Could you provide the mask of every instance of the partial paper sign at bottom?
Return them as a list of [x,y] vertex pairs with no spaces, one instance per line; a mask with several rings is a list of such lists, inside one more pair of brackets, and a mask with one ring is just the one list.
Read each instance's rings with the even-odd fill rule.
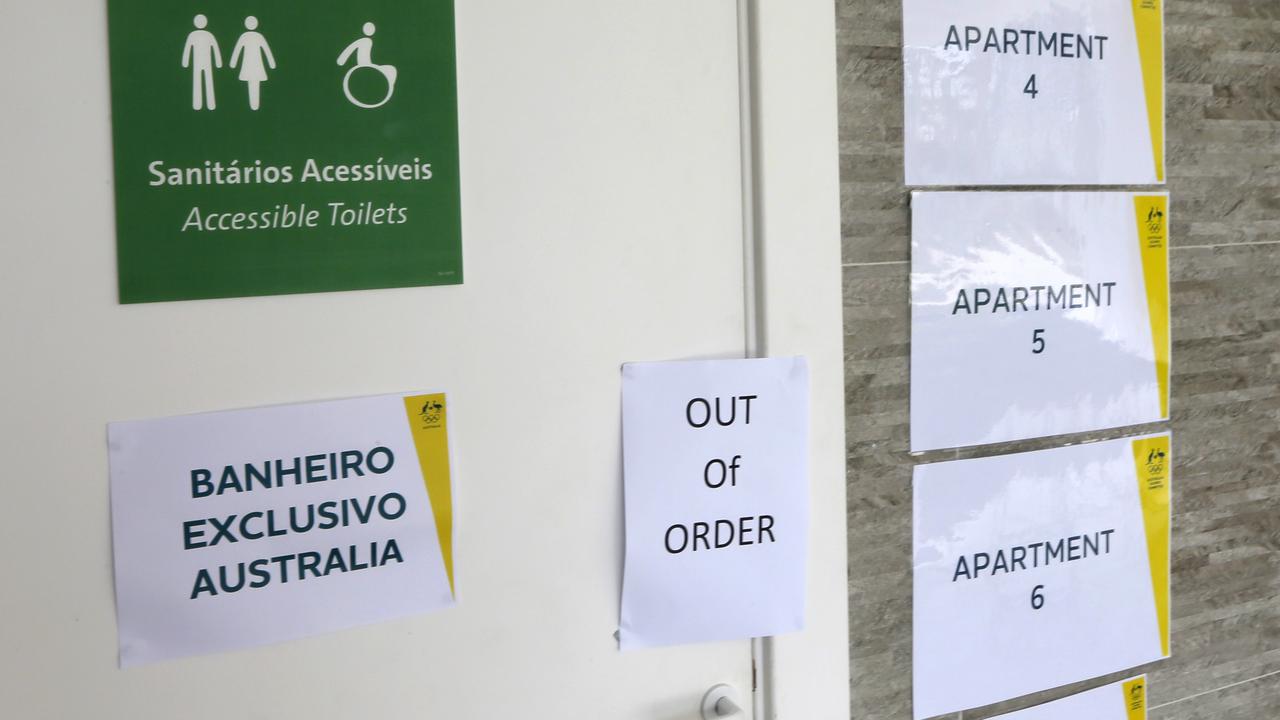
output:
[[1147,720],[1147,684],[1145,675],[1120,682],[1109,684],[1055,701],[1049,702],[1019,711],[999,716],[992,720]]

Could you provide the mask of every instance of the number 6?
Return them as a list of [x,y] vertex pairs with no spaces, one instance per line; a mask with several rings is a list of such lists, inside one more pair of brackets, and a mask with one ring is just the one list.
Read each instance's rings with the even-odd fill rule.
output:
[[1033,590],[1031,596],[1031,607],[1036,610],[1041,609],[1045,603],[1044,593],[1040,592],[1044,589],[1044,585],[1037,585]]

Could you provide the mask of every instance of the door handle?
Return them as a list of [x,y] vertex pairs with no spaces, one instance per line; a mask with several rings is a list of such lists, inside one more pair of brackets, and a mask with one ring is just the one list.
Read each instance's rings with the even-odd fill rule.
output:
[[743,710],[739,703],[738,691],[730,685],[720,684],[709,689],[703,697],[701,707],[701,714],[702,720],[720,720],[745,717]]

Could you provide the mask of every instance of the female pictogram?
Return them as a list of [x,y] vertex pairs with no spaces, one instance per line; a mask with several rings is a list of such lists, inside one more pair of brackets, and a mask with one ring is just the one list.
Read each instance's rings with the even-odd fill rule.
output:
[[[377,108],[387,103],[393,96],[398,72],[396,67],[391,65],[378,65],[373,62],[371,57],[373,42],[372,37],[377,29],[372,22],[366,22],[363,26],[364,37],[357,39],[344,49],[336,61],[339,66],[345,66],[354,53],[356,64],[345,73],[343,80],[343,89],[345,97],[353,104],[362,108]],[[385,79],[387,87],[385,96],[377,103],[366,103],[351,93],[350,82],[352,77],[357,71],[368,68],[377,71]]]
[[247,83],[250,109],[257,111],[260,106],[260,85],[267,80],[266,68],[276,70],[276,63],[265,37],[257,31],[258,21],[255,16],[247,16],[244,21],[246,31],[239,38],[234,48],[230,64],[233,69],[239,65],[239,79]]

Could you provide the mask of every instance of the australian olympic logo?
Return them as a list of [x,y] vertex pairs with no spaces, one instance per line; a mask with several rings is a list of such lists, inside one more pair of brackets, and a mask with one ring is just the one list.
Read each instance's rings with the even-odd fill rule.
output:
[[1165,216],[1163,211],[1156,207],[1152,207],[1149,211],[1147,219],[1147,230],[1153,235],[1161,234],[1163,231],[1164,218]]
[[1165,471],[1167,455],[1163,449],[1159,448],[1154,448],[1149,453],[1146,463],[1148,472],[1150,476],[1154,477],[1163,475]]
[[419,414],[426,428],[435,427],[440,425],[445,407],[443,404],[435,400],[427,400],[423,405]]

